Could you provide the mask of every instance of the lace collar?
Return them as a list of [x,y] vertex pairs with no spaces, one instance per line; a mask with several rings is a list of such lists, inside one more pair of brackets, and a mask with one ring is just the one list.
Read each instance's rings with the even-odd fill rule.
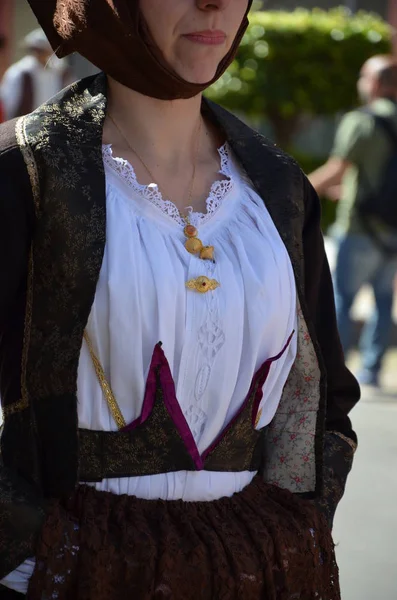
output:
[[[156,184],[142,185],[137,180],[134,168],[128,161],[122,158],[113,156],[112,144],[103,145],[103,158],[105,166],[110,168],[135,192],[153,204],[164,213],[182,226],[186,225],[185,221],[181,216],[179,211],[175,204],[169,200],[163,199],[161,192]],[[198,227],[210,219],[216,212],[228,193],[233,189],[234,183],[230,153],[227,142],[218,149],[221,164],[218,173],[227,179],[218,180],[213,183],[210,189],[209,195],[206,200],[206,213],[190,211],[189,216],[191,224]]]

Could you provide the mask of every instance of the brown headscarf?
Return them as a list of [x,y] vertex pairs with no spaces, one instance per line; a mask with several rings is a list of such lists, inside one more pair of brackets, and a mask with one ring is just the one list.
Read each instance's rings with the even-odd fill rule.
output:
[[248,13],[253,0],[249,0],[247,10],[231,49],[221,62],[213,80],[205,84],[196,84],[185,81],[169,66],[153,39],[139,10],[139,0],[28,0],[53,49],[60,58],[77,51],[100,69],[122,84],[145,95],[165,100],[193,97],[208,87],[222,75],[232,61],[248,24]]

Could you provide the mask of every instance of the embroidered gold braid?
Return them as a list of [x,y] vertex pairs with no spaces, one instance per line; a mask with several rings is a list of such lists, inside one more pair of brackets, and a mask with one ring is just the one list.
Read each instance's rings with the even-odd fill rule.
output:
[[94,351],[91,340],[86,330],[84,333],[84,338],[87,344],[94,367],[98,380],[113,418],[119,429],[123,429],[126,425],[126,422],[122,414],[118,404],[115,398],[112,390],[106,379],[105,373],[99,360]]
[[[26,380],[28,353],[30,338],[32,315],[33,274],[34,273],[33,250],[33,243],[30,248],[28,268],[27,294],[25,314],[25,320],[23,346],[21,364],[21,400],[3,408],[3,418],[24,410],[28,408],[29,404]],[[40,194],[39,179],[37,167],[32,150],[26,140],[25,127],[25,118],[23,117],[17,121],[15,131],[17,141],[25,163],[30,180],[32,191],[36,216],[38,215],[40,203]]]
[[357,444],[350,438],[337,431],[330,431],[328,432],[337,436],[344,441],[352,448],[353,452],[356,452],[357,448]]
[[3,420],[7,417],[11,415],[22,411],[28,408],[28,401],[25,399],[21,399],[21,400],[4,407],[2,407]]

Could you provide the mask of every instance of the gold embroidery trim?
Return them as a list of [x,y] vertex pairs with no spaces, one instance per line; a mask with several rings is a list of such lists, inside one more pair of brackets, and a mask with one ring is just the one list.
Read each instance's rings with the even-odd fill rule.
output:
[[259,409],[255,420],[255,429],[258,425],[262,415],[263,409]]
[[27,400],[25,399],[21,399],[21,400],[10,405],[2,407],[3,420],[4,419],[9,416],[18,412],[20,412],[28,408],[29,405]]
[[[4,418],[28,408],[29,402],[26,377],[27,371],[28,353],[30,341],[32,318],[33,292],[33,276],[34,272],[33,255],[33,244],[32,242],[29,254],[27,286],[27,293],[25,313],[24,335],[21,362],[21,400],[3,408],[3,414]],[[36,216],[38,215],[40,202],[40,196],[39,179],[37,167],[33,153],[28,143],[25,129],[26,117],[22,117],[17,121],[15,130],[16,138],[18,144],[26,166],[29,177],[32,190],[35,212]]]
[[38,170],[33,152],[27,140],[25,126],[27,117],[21,117],[16,124],[16,138],[22,154],[27,170],[29,176],[32,189],[36,216],[38,215],[40,207],[40,190]]
[[352,439],[337,431],[330,431],[328,432],[337,436],[348,444],[353,450],[353,452],[356,452],[357,448],[357,445]]
[[94,351],[92,342],[86,330],[84,333],[84,338],[87,344],[93,364],[98,380],[112,416],[118,428],[122,429],[127,426],[124,418],[110,386],[106,379],[105,373],[99,360]]

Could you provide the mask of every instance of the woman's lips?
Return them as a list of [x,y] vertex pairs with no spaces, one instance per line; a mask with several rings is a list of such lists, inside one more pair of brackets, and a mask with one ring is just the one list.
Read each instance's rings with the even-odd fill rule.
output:
[[205,45],[223,45],[226,39],[226,35],[223,31],[217,30],[211,30],[209,31],[202,31],[190,33],[182,36],[193,42]]

